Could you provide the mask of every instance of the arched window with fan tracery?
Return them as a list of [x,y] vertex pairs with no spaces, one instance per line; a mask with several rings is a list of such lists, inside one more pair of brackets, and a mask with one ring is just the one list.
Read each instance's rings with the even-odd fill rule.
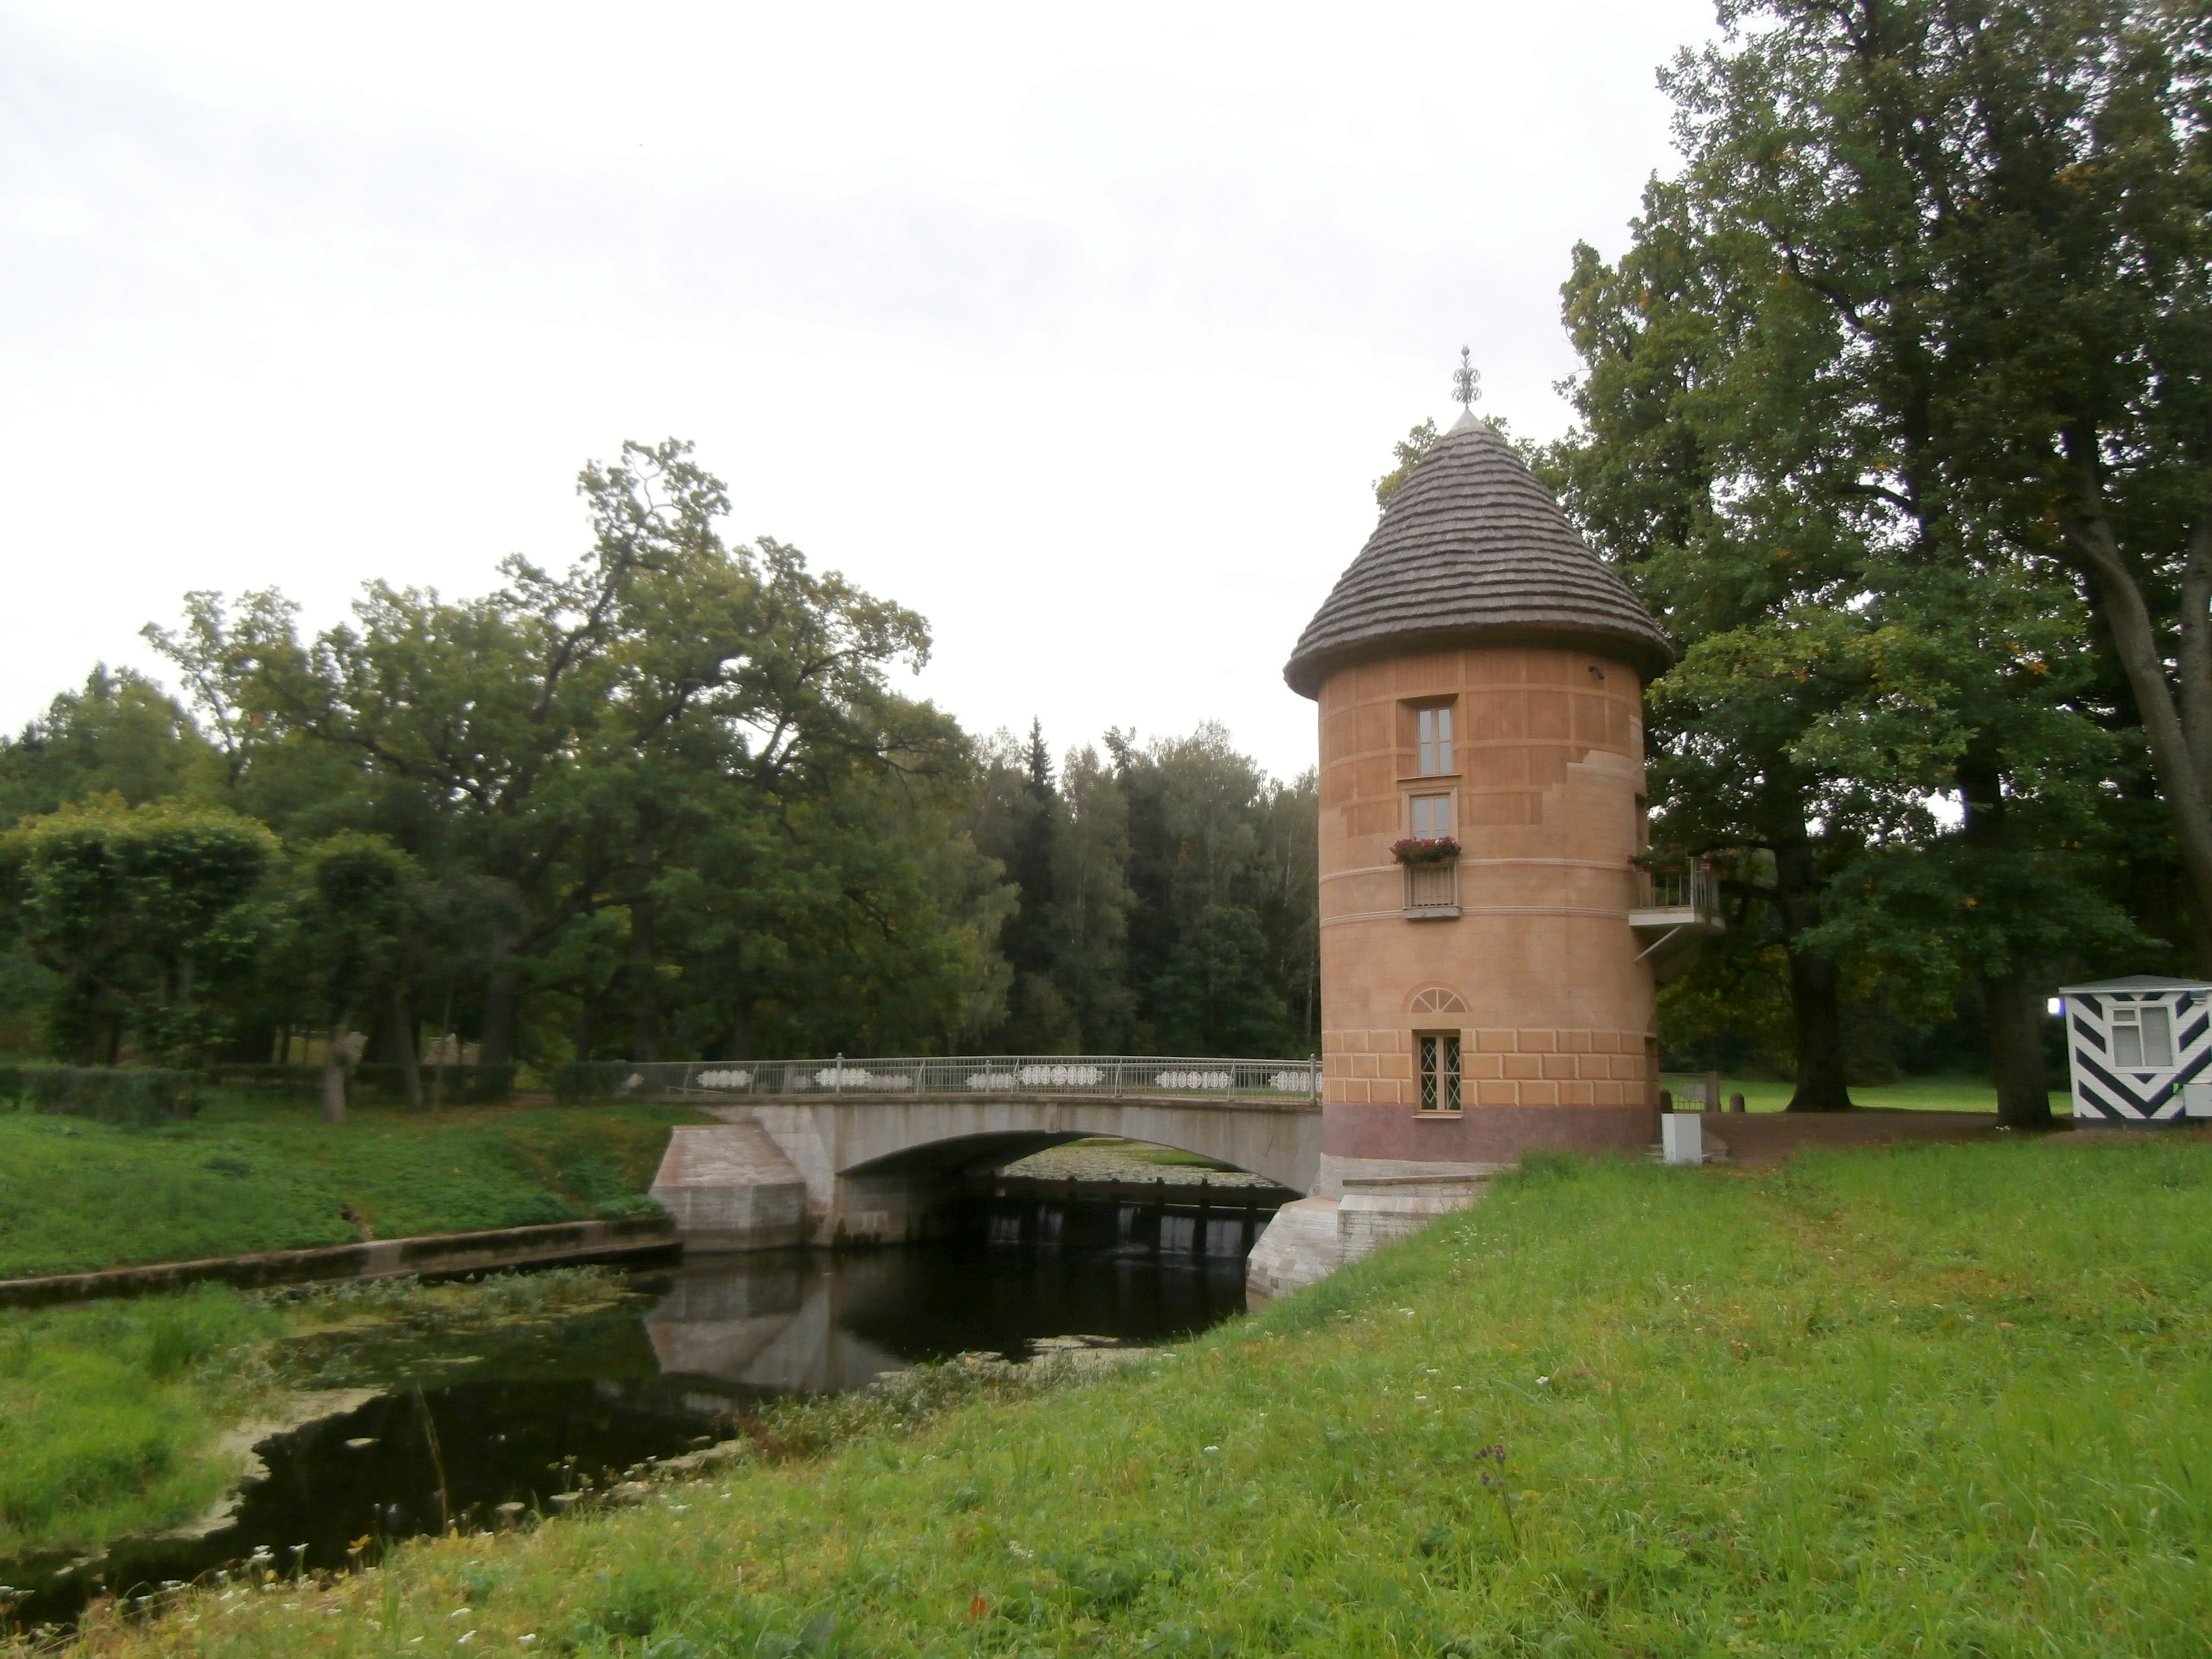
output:
[[1417,989],[1408,1000],[1407,1012],[1415,1015],[1466,1014],[1470,1010],[1464,999],[1448,987],[1432,985]]

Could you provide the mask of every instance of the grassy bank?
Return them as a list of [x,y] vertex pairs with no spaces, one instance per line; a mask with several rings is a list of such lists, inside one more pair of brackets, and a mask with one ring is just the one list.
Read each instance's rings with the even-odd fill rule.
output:
[[176,1527],[202,1514],[236,1480],[244,1447],[228,1443],[241,1420],[285,1416],[295,1386],[344,1387],[380,1380],[330,1360],[331,1338],[343,1334],[357,1351],[390,1330],[451,1329],[458,1334],[571,1313],[616,1298],[620,1281],[601,1269],[572,1269],[501,1277],[475,1285],[424,1285],[402,1279],[251,1295],[210,1285],[178,1294],[45,1310],[0,1310],[0,1563],[47,1551],[94,1549],[113,1539]]
[[2212,1619],[2212,1146],[2148,1139],[2078,1146],[2061,1139],[1808,1158],[1765,1172],[1543,1163],[1504,1182],[1490,1201],[1286,1302],[1129,1373],[1041,1400],[968,1407],[920,1428],[886,1427],[823,1458],[760,1465],[667,1492],[641,1510],[550,1523],[523,1537],[459,1537],[407,1547],[385,1571],[280,1595],[207,1591],[146,1629],[96,1621],[88,1642],[100,1654],[386,1655],[469,1646],[593,1655],[1081,1653],[2201,1655]]
[[366,1217],[379,1237],[547,1223],[629,1211],[640,1203],[673,1123],[699,1121],[682,1109],[642,1105],[526,1109],[476,1107],[430,1115],[378,1109],[356,1110],[346,1125],[325,1125],[309,1108],[215,1098],[196,1121],[149,1131],[23,1112],[0,1112],[0,1279],[350,1242],[359,1235],[345,1212]]
[[281,1331],[281,1316],[233,1291],[209,1287],[183,1295],[56,1310],[0,1311],[0,1560],[41,1551],[85,1547],[123,1534],[176,1525],[203,1511],[235,1477],[238,1459],[212,1455],[212,1445],[266,1392],[249,1370],[225,1365],[222,1359]]

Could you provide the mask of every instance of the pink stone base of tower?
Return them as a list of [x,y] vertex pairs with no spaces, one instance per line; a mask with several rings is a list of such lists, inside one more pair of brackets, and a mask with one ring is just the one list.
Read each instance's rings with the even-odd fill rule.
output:
[[1403,1106],[1330,1103],[1324,1108],[1323,1152],[1325,1158],[1425,1164],[1498,1164],[1514,1163],[1529,1151],[1642,1154],[1660,1138],[1659,1114],[1652,1105],[1470,1107],[1460,1114],[1410,1116]]

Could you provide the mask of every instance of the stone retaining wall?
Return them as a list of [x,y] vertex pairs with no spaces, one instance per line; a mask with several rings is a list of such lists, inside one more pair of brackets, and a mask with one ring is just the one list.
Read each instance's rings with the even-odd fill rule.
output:
[[210,1282],[244,1288],[397,1276],[452,1276],[512,1267],[604,1262],[679,1254],[682,1247],[671,1218],[659,1215],[611,1221],[584,1221],[434,1236],[118,1268],[86,1273],[0,1280],[0,1306],[40,1306],[158,1291]]

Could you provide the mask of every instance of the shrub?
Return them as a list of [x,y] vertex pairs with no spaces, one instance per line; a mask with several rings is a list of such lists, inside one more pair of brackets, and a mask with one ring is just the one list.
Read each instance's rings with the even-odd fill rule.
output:
[[21,1098],[41,1113],[91,1118],[107,1123],[146,1127],[193,1117],[198,1107],[198,1076],[191,1071],[161,1068],[38,1066],[21,1068]]

